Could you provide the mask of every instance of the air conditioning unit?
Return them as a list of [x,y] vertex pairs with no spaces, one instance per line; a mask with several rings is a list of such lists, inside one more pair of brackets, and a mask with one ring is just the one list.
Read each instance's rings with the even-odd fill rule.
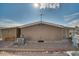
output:
[[24,45],[25,44],[24,40],[25,42],[24,38],[17,38],[18,45]]

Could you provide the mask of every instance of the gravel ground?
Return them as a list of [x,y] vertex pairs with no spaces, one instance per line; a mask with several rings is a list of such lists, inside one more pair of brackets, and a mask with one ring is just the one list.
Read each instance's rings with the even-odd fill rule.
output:
[[57,52],[49,53],[47,51],[45,52],[7,52],[1,51],[0,54],[0,56],[68,56],[68,54],[64,53]]
[[[66,56],[71,55],[70,52],[64,53],[65,52],[60,52],[61,50],[58,49],[60,49],[65,50],[65,48],[67,52],[69,49],[73,49],[71,45],[68,41],[69,40],[63,40],[61,41],[56,41],[55,43],[55,41],[51,43],[42,43],[44,44],[36,43],[29,43],[25,45],[24,45],[21,47],[16,47],[13,45],[13,41],[0,41],[0,48],[1,52],[0,50],[0,56]],[[40,51],[40,49],[49,49],[42,52],[23,52],[23,50],[19,52],[18,51],[14,52],[12,52],[12,50],[16,50],[18,48],[19,49],[23,49],[21,48],[25,49],[39,49],[39,50]],[[51,50],[51,49],[55,52],[49,52],[47,51],[50,50]],[[75,52],[75,54],[73,53],[74,56],[79,55],[79,53],[76,54]],[[55,51],[57,48],[57,51],[60,51],[58,52],[56,52]],[[11,50],[11,52],[7,52],[6,50],[10,51]],[[37,50],[33,50],[35,51]],[[2,48],[3,48],[3,49],[2,50]],[[10,48],[11,48],[12,49],[10,49]],[[28,51],[29,50],[27,50],[27,51]],[[32,50],[30,50],[30,51],[31,51]]]
[[0,51],[0,56],[79,56],[79,51],[69,51],[65,52],[67,51],[63,52],[47,52],[49,51],[41,52],[21,52],[23,51],[17,52],[12,52]]
[[0,54],[0,56],[14,56],[14,54],[7,52],[1,51]]

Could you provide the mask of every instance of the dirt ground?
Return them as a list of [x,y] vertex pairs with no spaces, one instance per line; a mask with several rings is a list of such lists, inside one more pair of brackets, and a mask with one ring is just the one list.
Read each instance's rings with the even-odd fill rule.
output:
[[0,56],[68,56],[68,54],[64,53],[57,52],[49,53],[47,51],[45,52],[7,52],[1,51],[0,54]]
[[[44,44],[39,44],[39,43],[37,44],[37,43],[28,43],[28,44],[23,45],[19,47],[16,47],[13,45],[13,41],[12,42],[11,41],[7,41],[5,42],[5,41],[0,41],[0,56],[79,56],[79,52],[78,52],[79,50],[76,52],[73,53],[70,50],[73,50],[73,49],[72,47],[71,44],[69,44],[67,45],[67,43],[68,41],[65,41],[63,42],[63,41],[53,42],[53,43],[44,43]],[[42,50],[40,50],[40,47],[41,49],[48,49],[43,51],[43,52],[24,52],[24,51],[32,51],[33,49],[34,51],[39,50],[39,51],[42,51]],[[61,51],[64,49],[65,51],[67,51],[67,52],[60,52]],[[54,52],[48,52],[49,49],[50,51],[54,51]],[[57,51],[59,51],[59,52],[55,52],[56,49],[57,49]],[[16,52],[12,52],[12,51],[16,51]],[[36,50],[34,50],[35,48]],[[19,52],[18,50],[20,50]],[[10,51],[9,53],[8,51]],[[32,49],[30,50],[30,49]],[[65,49],[66,49],[66,50]],[[17,51],[16,50],[17,50]],[[68,50],[69,50],[69,51]]]

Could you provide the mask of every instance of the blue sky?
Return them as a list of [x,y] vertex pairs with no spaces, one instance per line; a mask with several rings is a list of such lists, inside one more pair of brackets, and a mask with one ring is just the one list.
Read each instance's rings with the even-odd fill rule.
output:
[[[29,23],[37,21],[40,21],[40,9],[39,8],[35,8],[33,4],[31,3],[24,3],[26,4],[22,3],[15,4],[11,3],[13,4],[8,3],[10,4],[5,4],[1,3],[3,4],[0,3],[0,27],[16,26],[17,26]],[[66,4],[62,3],[60,5],[59,3],[59,8],[49,8],[43,9],[43,14],[44,14],[42,19],[44,20],[42,21],[45,21],[53,23],[62,25],[67,26],[77,26],[75,25],[79,26],[79,4],[75,3],[74,4],[70,3],[71,4],[65,3]]]

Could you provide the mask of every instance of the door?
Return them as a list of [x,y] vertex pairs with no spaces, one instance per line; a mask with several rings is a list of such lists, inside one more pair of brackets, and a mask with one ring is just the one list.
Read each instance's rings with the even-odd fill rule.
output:
[[16,32],[17,30],[17,35],[16,33],[17,37],[18,38],[19,38],[21,34],[21,29],[19,28],[17,28]]

